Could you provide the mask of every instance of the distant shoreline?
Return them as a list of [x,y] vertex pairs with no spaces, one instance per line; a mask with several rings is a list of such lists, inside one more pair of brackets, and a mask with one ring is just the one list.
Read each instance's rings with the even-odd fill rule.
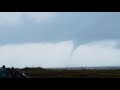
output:
[[30,67],[18,68],[19,69],[31,68],[35,68],[34,69],[36,68],[41,69],[64,69],[71,70],[75,70],[88,69],[120,69],[120,66],[98,66],[94,67],[52,67],[48,68],[38,67]]

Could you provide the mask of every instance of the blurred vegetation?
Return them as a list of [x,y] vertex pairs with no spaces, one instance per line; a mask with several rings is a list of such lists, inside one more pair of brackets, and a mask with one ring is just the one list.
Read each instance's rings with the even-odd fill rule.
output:
[[35,68],[31,68],[27,67],[26,68],[20,69],[19,70],[24,73],[31,78],[120,78],[120,69],[86,69],[82,68],[78,70],[74,70],[60,69],[44,69],[39,67]]

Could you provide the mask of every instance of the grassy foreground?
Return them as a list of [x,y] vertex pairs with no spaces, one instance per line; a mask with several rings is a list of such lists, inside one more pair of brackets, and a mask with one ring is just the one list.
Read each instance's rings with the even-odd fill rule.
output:
[[50,69],[34,68],[25,68],[23,69],[19,69],[20,71],[24,73],[31,78],[120,78],[120,69],[98,69],[100,70],[95,69],[89,70],[91,69],[83,69],[75,70],[59,69]]

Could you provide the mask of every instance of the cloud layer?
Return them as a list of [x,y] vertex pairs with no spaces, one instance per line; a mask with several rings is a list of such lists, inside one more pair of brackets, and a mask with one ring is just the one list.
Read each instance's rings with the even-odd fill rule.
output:
[[120,65],[120,59],[119,61],[120,55],[120,50],[116,48],[117,42],[113,41],[105,41],[95,42],[83,45],[81,45],[76,48],[74,48],[74,43],[71,41],[63,41],[65,42],[53,43],[37,43],[29,44],[31,43],[26,44],[16,45],[12,45],[0,46],[0,65],[2,65],[4,64],[8,66],[23,67],[27,66],[29,67],[33,66],[52,67],[66,67],[70,66],[72,67],[91,66],[111,66]]
[[[6,12],[2,13],[1,11],[0,16],[0,44],[27,43],[31,43],[50,42],[58,42],[63,41],[72,40],[78,44],[78,45],[81,44],[89,43],[93,41],[95,41],[107,39],[113,40],[119,39],[120,41],[120,13],[118,12]],[[7,27],[9,26],[14,26],[12,27]]]
[[0,26],[13,26],[17,25],[22,24],[26,21],[24,20],[28,20],[34,22],[40,22],[38,23],[43,22],[41,23],[48,21],[53,18],[55,17],[56,13],[54,12],[33,12],[35,13],[31,12],[0,12]]

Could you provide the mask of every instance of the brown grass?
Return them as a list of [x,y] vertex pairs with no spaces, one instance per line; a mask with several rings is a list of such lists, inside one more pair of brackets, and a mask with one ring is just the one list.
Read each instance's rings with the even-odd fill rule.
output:
[[23,68],[25,69],[20,69],[20,71],[24,73],[28,76],[32,78],[120,78],[120,69],[112,69],[114,70],[110,69],[107,70],[103,69],[99,70],[91,69],[93,70],[87,69],[73,70],[58,69],[49,69],[35,68]]

